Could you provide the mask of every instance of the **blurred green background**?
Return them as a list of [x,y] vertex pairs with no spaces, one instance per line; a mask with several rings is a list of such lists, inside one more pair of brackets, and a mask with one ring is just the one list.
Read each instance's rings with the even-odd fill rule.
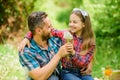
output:
[[0,0],[0,80],[25,80],[26,75],[25,77],[24,71],[19,63],[17,47],[22,39],[24,38],[24,36],[28,30],[27,25],[27,17],[31,12],[36,11],[43,11],[47,12],[52,22],[54,27],[58,29],[64,29],[68,27],[69,19],[70,14],[73,8],[77,7],[86,10],[89,14],[91,18],[92,26],[94,30],[96,37],[96,41],[97,49],[95,58],[95,62],[92,73],[94,77],[102,78],[103,76],[102,71],[101,69],[107,67],[105,66],[110,66],[113,70],[118,69],[120,69],[120,20],[120,0],[26,0]]

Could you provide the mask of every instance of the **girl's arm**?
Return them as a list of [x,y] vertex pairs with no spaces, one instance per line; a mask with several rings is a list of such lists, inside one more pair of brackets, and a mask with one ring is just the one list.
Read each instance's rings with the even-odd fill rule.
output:
[[18,51],[21,52],[22,52],[25,46],[28,45],[26,46],[30,47],[30,40],[31,40],[33,36],[31,31],[29,31],[25,36],[25,38],[23,39],[18,47]]
[[[29,48],[30,46],[30,41],[33,37],[32,32],[30,30],[25,36],[25,38],[23,39],[18,47],[18,51],[21,51],[19,52],[23,51],[24,47],[27,45]],[[58,37],[62,40],[63,40],[63,36],[64,32],[65,31],[59,30],[52,29],[51,33],[53,34],[51,35]]]
[[73,56],[71,56],[72,59],[75,64],[79,67],[83,66],[87,66],[91,61],[93,58],[94,53],[95,49],[94,51],[95,47],[95,45],[91,46],[91,47],[85,55],[83,55],[83,56],[78,53],[77,53]]
[[30,30],[25,36],[25,38],[29,39],[29,40],[33,38],[32,32]]
[[87,67],[84,67],[80,70],[82,75],[91,75],[92,73],[93,59],[88,65]]
[[62,40],[63,40],[63,36],[65,31],[61,30],[52,29],[51,33],[53,34],[51,35],[58,37]]

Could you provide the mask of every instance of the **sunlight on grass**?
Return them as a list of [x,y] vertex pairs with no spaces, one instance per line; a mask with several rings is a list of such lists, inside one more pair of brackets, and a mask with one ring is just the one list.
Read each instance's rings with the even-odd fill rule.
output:
[[97,46],[96,59],[93,69],[93,76],[96,77],[100,78],[103,77],[103,73],[102,69],[108,66],[112,67],[110,68],[114,70],[119,70],[120,68],[120,63],[119,65],[120,60],[119,56],[120,56],[119,52],[120,54],[119,48],[115,46],[112,44],[110,43],[113,43],[110,39],[104,38],[104,40],[101,38],[97,38],[96,42],[97,40]]
[[11,46],[8,44],[4,45],[0,45],[0,80],[25,80],[24,71],[19,63],[18,54],[17,50],[16,50]]

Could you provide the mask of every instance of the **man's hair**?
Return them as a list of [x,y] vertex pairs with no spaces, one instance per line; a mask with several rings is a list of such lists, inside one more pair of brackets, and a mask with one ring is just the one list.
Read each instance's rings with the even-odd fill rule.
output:
[[44,25],[44,21],[43,21],[47,16],[48,15],[44,12],[40,12],[42,11],[38,12],[35,12],[31,13],[28,17],[28,27],[30,31],[31,31],[34,36],[35,32],[36,27],[42,27]]

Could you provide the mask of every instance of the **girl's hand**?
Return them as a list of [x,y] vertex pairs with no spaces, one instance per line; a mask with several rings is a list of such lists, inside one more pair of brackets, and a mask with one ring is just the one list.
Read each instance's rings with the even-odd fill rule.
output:
[[19,52],[23,52],[24,47],[27,45],[29,47],[30,47],[30,43],[28,39],[26,38],[24,38],[21,42],[19,46],[18,45],[18,50]]
[[71,55],[74,55],[75,53],[75,51],[72,43],[68,42],[69,43],[65,43],[67,44],[66,46],[68,53],[69,51]]
[[92,64],[93,66],[92,62],[92,60],[88,65],[87,67],[83,67],[80,71],[82,75],[91,75],[92,71]]

